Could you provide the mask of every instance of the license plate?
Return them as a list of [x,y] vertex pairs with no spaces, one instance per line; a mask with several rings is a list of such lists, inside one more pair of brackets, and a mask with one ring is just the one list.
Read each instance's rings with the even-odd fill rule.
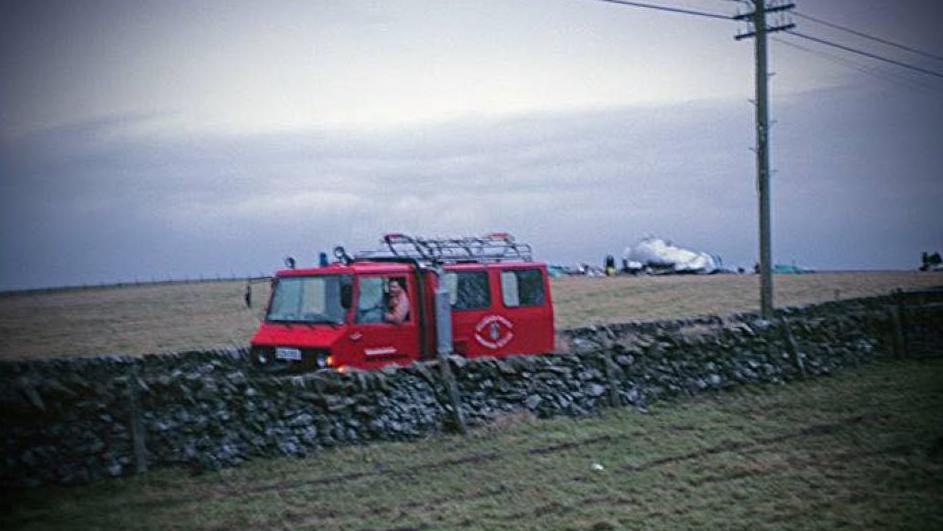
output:
[[294,348],[276,347],[275,356],[277,359],[286,360],[301,361],[301,350]]

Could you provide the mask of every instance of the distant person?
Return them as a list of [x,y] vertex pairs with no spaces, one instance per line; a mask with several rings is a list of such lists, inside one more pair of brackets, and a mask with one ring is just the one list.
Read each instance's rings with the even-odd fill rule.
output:
[[252,307],[252,293],[251,282],[247,280],[244,296],[245,303],[248,309]]
[[406,290],[405,279],[401,278],[392,278],[389,282],[389,292],[388,311],[383,314],[383,321],[396,324],[404,322],[408,319],[408,315],[410,303]]
[[606,276],[614,276],[616,273],[616,265],[615,258],[611,255],[607,255],[605,259],[605,272]]

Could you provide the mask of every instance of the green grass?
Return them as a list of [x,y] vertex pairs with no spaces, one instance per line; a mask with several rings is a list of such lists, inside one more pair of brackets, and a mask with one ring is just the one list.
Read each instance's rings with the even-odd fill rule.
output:
[[181,470],[164,470],[137,477],[72,488],[41,488],[5,497],[13,509],[0,518],[2,528],[319,528],[371,529],[408,528],[530,529],[699,528],[943,528],[943,359],[930,361],[886,362],[843,372],[836,376],[783,386],[751,387],[683,402],[656,404],[646,413],[626,407],[589,419],[534,420],[523,415],[511,415],[466,437],[440,436],[407,443],[386,443],[322,451],[306,459],[258,460],[238,468],[192,476]]

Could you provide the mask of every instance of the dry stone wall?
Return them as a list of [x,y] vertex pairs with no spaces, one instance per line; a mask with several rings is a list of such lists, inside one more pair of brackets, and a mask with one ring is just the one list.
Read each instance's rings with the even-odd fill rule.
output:
[[[0,485],[8,489],[54,483],[71,484],[130,474],[146,463],[149,468],[179,466],[197,470],[235,465],[251,458],[288,455],[303,456],[336,445],[415,438],[448,429],[454,412],[436,361],[374,371],[320,372],[301,376],[275,377],[252,372],[245,349],[131,357],[118,356],[0,363]],[[902,355],[895,339],[894,309],[904,300],[904,345],[917,345],[926,353],[936,353],[943,337],[943,292],[919,295],[852,300],[784,310],[771,322],[752,314],[594,326],[564,331],[567,353],[499,358],[448,358],[460,394],[463,417],[472,425],[484,423],[503,412],[527,410],[541,417],[589,415],[610,406],[643,406],[655,400],[726,389],[743,384],[779,383],[820,375],[885,356]]]

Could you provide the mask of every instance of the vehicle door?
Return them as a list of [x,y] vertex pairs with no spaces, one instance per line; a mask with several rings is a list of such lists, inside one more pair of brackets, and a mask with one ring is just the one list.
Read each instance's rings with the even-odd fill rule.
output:
[[499,292],[496,306],[501,308],[487,323],[479,323],[476,327],[479,331],[477,336],[478,342],[483,344],[498,354],[526,353],[527,354],[552,352],[553,348],[553,315],[548,282],[546,272],[541,266],[500,269],[495,271]]
[[[494,313],[491,309],[493,303],[491,286],[492,282],[488,271],[483,267],[478,269],[466,269],[447,271],[444,280],[449,293],[451,310],[453,349],[458,354],[471,357],[494,354],[494,350],[476,339],[476,327]],[[490,334],[491,329],[485,332]]]
[[[417,312],[416,287],[412,275],[400,274],[370,275],[358,275],[352,325],[348,337],[351,347],[353,358],[351,365],[369,368],[377,367],[392,363],[406,363],[418,357],[420,352]],[[391,282],[401,282],[405,287],[405,293],[408,300],[409,309],[403,322],[390,322],[389,315],[391,308]]]

